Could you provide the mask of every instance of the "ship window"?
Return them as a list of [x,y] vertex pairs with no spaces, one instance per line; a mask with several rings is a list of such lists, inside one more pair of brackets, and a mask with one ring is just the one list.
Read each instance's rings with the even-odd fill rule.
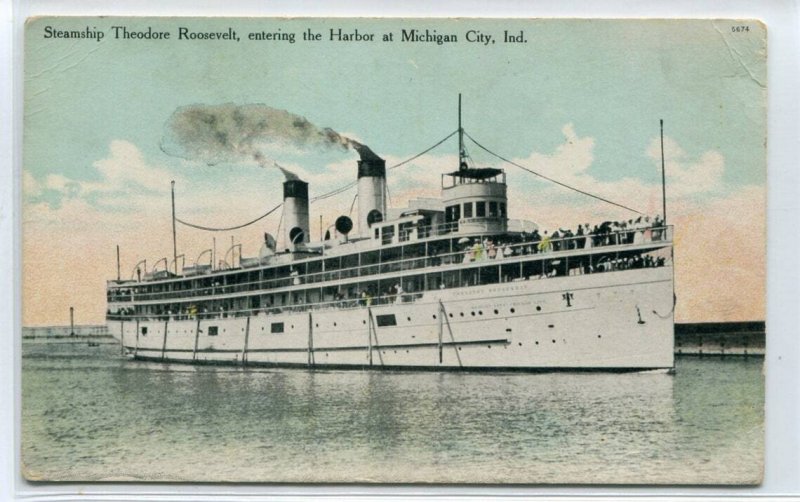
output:
[[473,215],[473,206],[472,202],[468,202],[470,203],[464,203],[463,208],[464,219],[465,218],[471,218]]
[[489,216],[492,217],[497,217],[498,215],[498,203],[495,201],[490,201],[489,204]]
[[148,328],[146,326],[142,326],[144,327],[141,327],[141,334],[146,336],[148,331]]
[[218,334],[218,326],[209,326],[208,329],[208,336],[217,336]]
[[479,201],[481,202],[476,202],[476,216],[479,217],[485,217],[486,215],[486,203],[483,201]]
[[388,314],[384,315],[376,315],[376,323],[378,327],[395,326],[397,325],[396,318],[394,314]]
[[506,215],[506,203],[502,202],[499,204],[500,216],[501,217],[505,217]]
[[374,238],[377,239],[379,238],[380,229],[379,228],[375,228],[374,231]]
[[271,333],[275,334],[284,333],[284,323],[282,322],[274,322],[272,323],[271,324]]

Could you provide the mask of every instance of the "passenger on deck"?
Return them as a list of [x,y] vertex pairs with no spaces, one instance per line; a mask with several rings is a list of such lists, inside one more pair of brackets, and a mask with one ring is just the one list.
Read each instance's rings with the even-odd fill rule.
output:
[[551,237],[552,241],[551,246],[553,251],[559,251],[561,248],[562,244],[559,240],[561,237],[557,229],[556,231],[554,231]]
[[537,246],[538,251],[543,253],[551,251],[552,247],[551,244],[551,240],[547,233],[546,229],[540,241]]
[[579,225],[576,232],[576,244],[578,249],[583,249],[587,240],[585,236],[584,238],[584,233],[583,226],[579,224]]
[[538,252],[539,250],[539,245],[541,241],[541,237],[538,231],[538,229],[535,229],[532,234],[531,237],[532,249],[534,254]]

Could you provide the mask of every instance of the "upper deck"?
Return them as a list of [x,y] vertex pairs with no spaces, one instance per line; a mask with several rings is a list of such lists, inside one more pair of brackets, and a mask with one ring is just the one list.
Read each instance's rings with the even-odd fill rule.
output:
[[[165,279],[108,281],[109,315],[113,318],[132,316],[128,309],[132,304],[140,308],[135,313],[158,316],[186,310],[189,306],[211,302],[215,305],[207,311],[223,310],[233,316],[271,306],[305,305],[340,298],[354,298],[367,291],[376,299],[384,295],[387,285],[404,284],[402,289],[409,293],[444,287],[459,287],[480,282],[501,282],[533,278],[597,273],[638,267],[663,265],[672,256],[668,252],[663,262],[647,261],[641,256],[672,245],[672,227],[644,228],[563,238],[533,240],[530,235],[519,233],[478,236],[473,238],[433,236],[422,241],[393,245],[333,256],[286,255],[297,260],[248,268],[214,271],[204,275],[174,276]],[[473,279],[468,270],[475,270],[477,279]],[[302,301],[291,301],[293,296],[302,297]]]

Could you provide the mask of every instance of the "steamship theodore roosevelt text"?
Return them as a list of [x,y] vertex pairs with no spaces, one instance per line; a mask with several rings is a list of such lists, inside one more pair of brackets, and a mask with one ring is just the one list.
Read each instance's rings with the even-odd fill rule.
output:
[[[283,225],[287,247],[276,253],[274,239],[267,233],[259,258],[246,258],[215,269],[212,262],[168,270],[153,271],[130,280],[111,280],[107,284],[108,324],[127,356],[137,359],[180,362],[304,367],[451,370],[606,370],[615,371],[672,370],[674,301],[671,227],[642,225],[618,230],[601,225],[602,232],[557,238],[532,237],[533,224],[508,219],[506,174],[502,169],[469,165],[463,144],[464,130],[458,125],[460,160],[457,170],[441,175],[441,201],[418,201],[394,218],[387,218],[385,161],[367,151],[358,162],[358,233],[347,216],[337,218],[333,237],[310,243],[308,184],[292,176],[283,183]],[[234,246],[226,254],[233,262]]]

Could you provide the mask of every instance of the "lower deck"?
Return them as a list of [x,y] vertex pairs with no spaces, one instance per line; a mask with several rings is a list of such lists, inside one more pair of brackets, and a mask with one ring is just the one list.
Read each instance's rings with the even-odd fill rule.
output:
[[129,356],[141,359],[213,364],[238,364],[340,368],[426,369],[557,370],[603,369],[622,371],[671,368],[673,364],[673,295],[671,266],[578,276],[559,277],[427,292],[416,302],[334,308],[303,312],[261,313],[244,317],[206,319],[110,321],[109,326]]

